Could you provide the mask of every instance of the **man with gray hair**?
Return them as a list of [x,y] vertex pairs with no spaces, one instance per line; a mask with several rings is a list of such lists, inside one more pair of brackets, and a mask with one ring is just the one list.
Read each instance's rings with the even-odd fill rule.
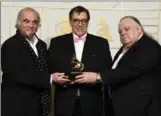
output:
[[46,59],[46,54],[47,48],[45,42],[44,42],[37,37],[36,33],[40,24],[40,17],[38,12],[32,8],[28,7],[26,7],[20,11],[17,18],[16,25],[17,30],[15,35],[6,40],[3,44],[1,50],[1,62],[3,74],[2,79],[2,116],[47,116],[49,112],[51,100],[50,95],[50,76],[48,72],[47,64]]
[[[161,47],[158,42],[157,42],[150,36],[145,32],[140,22],[136,17],[132,16],[124,16],[120,21],[118,27],[118,31],[120,36],[120,40],[122,44],[122,46],[116,54],[112,63],[111,70],[107,69],[106,71],[101,73],[101,78],[104,85],[109,85],[112,100],[112,104],[113,108],[114,116],[161,116],[161,78],[160,74],[161,68]],[[105,110],[109,110],[106,107]]]

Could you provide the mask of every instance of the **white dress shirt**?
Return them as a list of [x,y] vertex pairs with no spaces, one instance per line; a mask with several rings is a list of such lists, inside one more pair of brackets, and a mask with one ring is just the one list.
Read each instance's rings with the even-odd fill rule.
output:
[[[74,42],[74,38],[86,38],[87,34],[88,33],[85,34],[81,37],[79,37],[73,33],[73,39],[75,50],[77,61],[78,59],[81,63],[83,50],[84,49],[84,45],[85,41],[79,40],[78,42]],[[79,96],[80,96],[80,91],[78,88],[76,95]]]
[[112,69],[115,69],[117,67],[118,63],[122,57],[127,51],[127,49],[125,50],[123,50],[120,54],[117,59],[112,66]]
[[34,37],[31,39],[27,39],[26,37],[26,39],[29,43],[32,48],[37,56],[38,56],[38,52],[36,46],[36,45],[38,42],[38,40],[36,36],[32,36]]
[[[76,57],[81,63],[82,57],[82,55],[85,41],[79,40],[78,42],[74,42],[75,52],[76,53]],[[73,33],[73,42],[74,40],[74,38],[79,38],[78,36]],[[85,34],[81,37],[80,38],[86,38],[87,34],[88,33]]]

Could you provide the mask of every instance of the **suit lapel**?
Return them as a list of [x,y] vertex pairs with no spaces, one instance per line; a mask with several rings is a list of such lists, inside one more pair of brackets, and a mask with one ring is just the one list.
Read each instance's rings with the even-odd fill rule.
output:
[[[32,57],[34,59],[37,59],[38,57],[30,45],[26,39],[25,37],[24,39],[24,37],[20,35],[20,39],[23,43],[24,47],[28,50]],[[36,60],[34,60],[32,60],[34,61]]]
[[123,45],[116,54],[113,60],[112,65],[114,64],[114,63],[122,52],[123,48]]
[[[66,42],[64,44],[64,48],[66,45],[67,49],[66,50],[69,50],[67,52],[70,58],[72,59],[73,55],[76,54],[73,40],[73,36],[71,32],[66,39]],[[70,49],[68,49],[68,48],[69,48]]]
[[82,54],[82,58],[81,62],[83,62],[84,63],[87,58],[85,57],[88,57],[89,49],[90,51],[90,46],[91,46],[93,41],[91,41],[91,38],[89,34],[87,34],[86,41],[85,41],[83,50]]
[[45,58],[44,54],[45,50],[44,49],[41,45],[39,38],[38,41],[37,45],[36,45],[39,57],[37,56],[32,48],[28,42],[25,37],[18,33],[17,34],[17,35],[20,40],[23,44],[23,45],[25,48],[30,54],[33,61],[40,71],[45,71],[43,72],[48,73],[48,71]]

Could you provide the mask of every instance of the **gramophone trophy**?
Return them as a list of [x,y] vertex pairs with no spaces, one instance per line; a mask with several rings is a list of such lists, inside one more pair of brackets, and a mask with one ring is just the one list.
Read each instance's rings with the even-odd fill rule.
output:
[[71,80],[75,80],[75,78],[76,76],[81,74],[83,69],[84,69],[84,64],[80,62],[80,61],[76,59],[76,55],[74,54],[71,61],[72,70],[70,76],[68,78]]

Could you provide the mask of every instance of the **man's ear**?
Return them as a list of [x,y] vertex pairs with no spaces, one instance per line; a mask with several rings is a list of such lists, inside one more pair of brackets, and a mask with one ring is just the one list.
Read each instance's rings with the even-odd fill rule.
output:
[[42,27],[41,26],[41,24],[39,22],[38,28]]
[[139,34],[141,34],[143,31],[140,25],[137,25],[137,29]]
[[17,20],[16,25],[18,28],[21,24],[21,21],[19,20]]
[[139,32],[140,34],[144,32],[143,31],[141,27],[139,25]]

